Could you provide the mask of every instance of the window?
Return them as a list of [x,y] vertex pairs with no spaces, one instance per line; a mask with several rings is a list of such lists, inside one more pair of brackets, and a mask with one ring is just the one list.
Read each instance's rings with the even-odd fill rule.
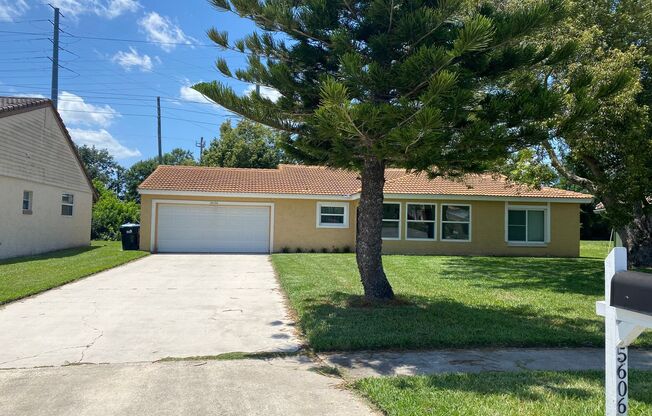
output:
[[384,203],[383,206],[382,237],[383,239],[396,240],[400,239],[400,219],[401,203]]
[[348,203],[339,203],[335,202],[331,203],[323,202],[317,203],[317,228],[348,228]]
[[62,196],[61,215],[66,216],[72,216],[73,214],[74,198],[73,194],[69,194],[65,193]]
[[435,235],[436,205],[430,204],[417,204],[407,203],[406,230],[406,239],[411,240],[435,240]]
[[546,210],[537,208],[509,208],[507,218],[508,222],[507,229],[507,242],[528,243],[533,243],[537,244],[546,242]]
[[22,206],[22,210],[23,214],[27,214],[28,215],[32,214],[32,208],[33,192],[31,191],[24,191],[23,193]]
[[471,237],[471,207],[468,205],[442,205],[441,236],[442,241],[470,241]]

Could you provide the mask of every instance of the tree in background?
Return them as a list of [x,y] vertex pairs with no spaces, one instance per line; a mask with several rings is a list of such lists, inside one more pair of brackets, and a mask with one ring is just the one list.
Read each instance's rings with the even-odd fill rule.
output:
[[635,266],[652,266],[652,199],[652,159],[652,2],[648,0],[606,0],[590,2],[575,0],[569,2],[570,13],[566,19],[545,35],[545,39],[554,39],[562,43],[571,41],[576,44],[577,52],[571,64],[551,65],[535,75],[541,80],[541,85],[553,93],[564,94],[563,105],[555,115],[540,126],[547,137],[542,146],[545,156],[544,163],[551,163],[566,182],[593,194],[606,208],[605,214],[627,248],[629,261]]
[[[125,189],[125,200],[140,202],[140,197],[137,191],[138,186],[155,170],[158,165],[158,158],[156,157],[137,162],[125,171],[124,177]],[[163,155],[163,165],[186,165],[191,166],[196,164],[195,160],[191,151],[178,148],[176,148],[171,151]]]
[[122,224],[139,222],[140,216],[140,209],[138,204],[133,201],[123,201],[118,198],[114,192],[106,188],[100,180],[94,179],[93,184],[99,194],[99,198],[93,206],[92,217],[91,238],[103,240],[120,240],[120,232],[119,228]]
[[283,160],[283,152],[280,147],[280,133],[258,123],[243,119],[234,128],[229,120],[223,123],[220,128],[220,138],[213,140],[203,154],[202,165],[208,166],[251,168],[276,168]]
[[81,145],[77,147],[78,152],[82,161],[86,168],[92,180],[98,180],[108,189],[114,192],[120,197],[124,191],[124,185],[122,179],[125,169],[117,163],[113,156],[105,149],[99,149],[94,146]]
[[225,59],[219,58],[215,64],[223,75],[277,90],[281,96],[274,102],[258,94],[239,96],[229,87],[220,82],[200,83],[194,89],[231,111],[286,133],[285,150],[302,162],[359,171],[362,185],[359,209],[356,258],[366,298],[370,300],[389,299],[394,295],[384,271],[381,258],[384,173],[387,166],[400,167],[433,175],[461,176],[465,173],[485,171],[516,148],[529,145],[541,137],[532,137],[530,124],[538,122],[559,105],[555,96],[532,79],[525,78],[520,82],[504,82],[506,75],[519,68],[562,61],[569,53],[568,47],[555,49],[542,42],[529,42],[526,37],[560,19],[562,10],[560,0],[542,1],[530,6],[511,10],[503,8],[504,1],[489,1],[478,7],[463,0],[436,1],[412,0],[339,1],[335,0],[302,2],[253,0],[211,0],[216,8],[252,20],[260,31],[234,42],[229,41],[228,33],[210,29],[208,35],[219,47],[248,54],[248,67],[232,72]]

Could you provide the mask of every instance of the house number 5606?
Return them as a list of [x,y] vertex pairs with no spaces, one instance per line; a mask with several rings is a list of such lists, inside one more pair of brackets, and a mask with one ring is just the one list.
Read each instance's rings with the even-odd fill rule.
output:
[[628,411],[628,352],[627,348],[618,348],[617,359],[617,381],[616,385],[617,397],[617,407],[618,415],[626,415]]

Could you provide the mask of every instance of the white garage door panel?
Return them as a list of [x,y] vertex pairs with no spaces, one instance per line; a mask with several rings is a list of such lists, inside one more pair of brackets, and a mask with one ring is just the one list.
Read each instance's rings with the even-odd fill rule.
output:
[[159,252],[255,252],[264,253],[269,252],[270,208],[266,206],[238,206],[161,204],[158,208],[157,248]]

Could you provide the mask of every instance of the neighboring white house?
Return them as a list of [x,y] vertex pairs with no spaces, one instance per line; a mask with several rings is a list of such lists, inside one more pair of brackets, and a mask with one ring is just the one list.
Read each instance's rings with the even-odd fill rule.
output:
[[86,245],[90,244],[91,214],[95,191],[67,130],[50,100],[39,98],[0,97],[0,259],[35,254],[61,249]]

